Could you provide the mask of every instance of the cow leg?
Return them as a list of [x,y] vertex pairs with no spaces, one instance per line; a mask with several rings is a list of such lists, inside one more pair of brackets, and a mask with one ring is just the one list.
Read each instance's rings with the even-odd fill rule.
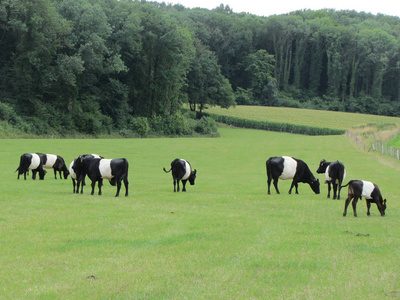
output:
[[337,197],[337,189],[338,187],[337,183],[333,182],[332,184],[333,188],[333,199],[334,201]]
[[352,199],[352,195],[348,195],[347,199],[345,201],[345,206],[343,214],[344,217],[346,217],[347,213],[347,208],[350,203]]
[[182,180],[182,186],[183,184],[182,192],[186,192],[186,188],[185,188],[187,180]]
[[54,172],[55,179],[57,179],[57,171],[58,170],[54,169],[53,168]]
[[[357,218],[356,207],[357,203],[359,199],[358,197],[355,197],[353,201],[352,200],[352,205],[355,218],[356,216]],[[361,200],[361,197],[360,198]]]
[[268,189],[268,195],[270,195],[271,194],[270,189],[270,187],[272,179],[270,178],[269,177],[267,181]]
[[366,198],[367,213],[367,216],[370,216],[370,209],[371,205],[370,200],[369,202]]
[[124,183],[125,189],[126,191],[125,196],[128,196],[128,189],[129,183],[127,179],[128,178],[124,178]]
[[73,193],[75,193],[75,188],[76,186],[75,179],[72,179],[73,187]]
[[36,178],[36,176],[37,170],[32,170],[32,179],[35,180]]
[[181,191],[180,190],[180,186],[179,185],[180,180],[178,180],[180,179],[176,180],[177,184],[177,192]]
[[295,187],[295,191],[297,191],[294,193],[298,194],[298,183],[294,180],[293,179],[291,186],[289,190],[289,194],[291,194],[292,188]]
[[278,179],[275,180],[274,178],[273,184],[278,195],[279,194],[280,194],[278,187]]
[[176,192],[176,181],[174,178],[173,182],[174,188],[174,192]]
[[330,198],[331,186],[330,182],[326,183],[328,184],[328,193],[327,198]]
[[102,195],[102,193],[101,188],[103,184],[102,185],[103,179],[99,179],[98,181],[98,185],[99,193],[97,194]]
[[91,185],[92,188],[91,195],[94,195],[94,192],[96,181],[92,180]]
[[116,197],[120,196],[119,195],[119,194],[121,187],[121,179],[117,179],[119,180],[116,180],[117,190],[117,192],[115,196]]

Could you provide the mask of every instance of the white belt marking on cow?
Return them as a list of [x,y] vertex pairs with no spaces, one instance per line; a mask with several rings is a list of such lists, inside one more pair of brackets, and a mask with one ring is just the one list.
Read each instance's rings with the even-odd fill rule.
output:
[[47,158],[46,164],[42,166],[45,168],[49,169],[53,167],[57,159],[57,156],[52,154],[46,154]]
[[330,167],[329,164],[326,170],[325,175],[327,181],[331,181],[332,179],[329,175],[329,169]]
[[191,168],[188,162],[187,161],[182,159],[182,161],[186,162],[185,163],[186,172],[182,179],[182,180],[186,180],[190,177],[191,173]]
[[293,179],[296,173],[297,163],[292,157],[284,156],[282,156],[284,160],[283,165],[283,171],[279,178],[283,180],[289,179]]
[[31,170],[33,170],[37,169],[40,164],[40,158],[37,154],[33,153],[32,154],[32,158],[31,163],[28,169]]
[[99,170],[102,178],[104,178],[110,180],[114,177],[111,172],[111,159],[101,159],[99,165]]
[[76,174],[72,167],[75,161],[72,161],[69,167],[69,170],[71,178],[76,179],[77,179]]
[[371,196],[372,193],[375,187],[373,183],[368,181],[362,181],[363,183],[362,192],[362,196],[366,198],[367,199],[372,199]]

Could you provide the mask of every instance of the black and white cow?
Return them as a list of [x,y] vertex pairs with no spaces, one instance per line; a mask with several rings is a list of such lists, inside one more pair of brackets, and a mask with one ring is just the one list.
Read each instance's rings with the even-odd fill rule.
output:
[[324,182],[328,184],[328,193],[327,197],[330,199],[331,183],[333,187],[333,199],[340,199],[340,191],[344,180],[346,175],[345,167],[344,164],[338,161],[328,162],[324,159],[320,162],[319,167],[316,172],[320,174],[325,173],[326,181]]
[[342,187],[350,186],[348,188],[348,196],[345,202],[345,207],[344,211],[343,216],[346,216],[347,212],[347,207],[352,200],[353,212],[354,210],[354,216],[357,217],[356,208],[357,203],[359,199],[365,198],[367,207],[367,215],[370,216],[370,209],[371,203],[376,203],[381,216],[385,216],[386,204],[386,199],[383,200],[381,193],[377,185],[373,183],[368,181],[356,180],[352,180]]
[[113,159],[95,158],[88,158],[78,157],[75,162],[72,168],[74,169],[77,174],[80,174],[80,178],[83,178],[87,175],[91,179],[92,183],[91,182],[92,190],[91,195],[93,195],[96,182],[98,182],[99,194],[100,196],[102,194],[101,190],[103,179],[109,180],[110,184],[114,186],[117,185],[117,192],[115,198],[119,196],[121,185],[121,181],[124,181],[125,189],[126,191],[125,196],[128,196],[128,169],[129,165],[126,158]]
[[39,179],[42,180],[44,179],[46,172],[43,168],[43,166],[40,157],[35,153],[26,153],[20,156],[20,164],[16,171],[18,171],[18,177],[17,177],[19,180],[20,175],[24,173],[24,178],[26,181],[26,175],[29,170],[32,170],[32,179],[35,180],[36,178],[36,174],[38,171],[39,175]]
[[62,173],[64,177],[64,179],[67,179],[69,172],[65,163],[64,159],[60,156],[52,154],[36,153],[40,158],[42,162],[43,168],[48,169],[54,169],[55,180],[56,178],[57,180],[57,170],[59,173],[60,180],[62,177]]
[[298,194],[298,182],[308,183],[313,191],[317,194],[321,193],[320,192],[320,184],[318,179],[316,179],[305,162],[299,159],[291,157],[285,156],[279,157],[270,157],[266,162],[266,167],[268,179],[268,194],[270,194],[270,185],[272,180],[277,193],[279,194],[278,183],[278,178],[285,180],[289,179],[293,179],[291,186],[289,190],[289,194],[291,194],[292,188],[295,187],[296,189],[296,194]]
[[[81,186],[81,195],[83,192],[83,187],[85,184],[85,176],[87,175],[82,176],[83,174],[82,170],[76,169],[75,171],[74,166],[74,165],[77,160],[78,159],[83,159],[87,158],[88,159],[99,158],[103,158],[103,157],[96,154],[85,154],[80,156],[78,157],[80,158],[74,159],[70,164],[69,169],[69,173],[70,173],[73,185],[73,193],[79,193],[79,189]],[[78,187],[75,189],[76,185]]]
[[[178,191],[179,192],[180,191],[179,182],[180,181],[182,181],[183,187],[182,191],[186,193],[186,182],[189,181],[190,185],[194,185],[195,183],[196,176],[197,172],[197,170],[192,171],[192,170],[191,166],[189,162],[183,159],[174,159],[171,163],[171,168],[167,171],[164,166],[163,170],[167,173],[168,173],[172,171],[173,182],[174,188],[174,192]],[[177,184],[177,188],[176,190],[176,186]]]

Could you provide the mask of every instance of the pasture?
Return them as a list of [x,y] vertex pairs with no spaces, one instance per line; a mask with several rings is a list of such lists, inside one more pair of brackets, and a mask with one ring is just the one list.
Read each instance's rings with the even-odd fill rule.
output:
[[211,113],[249,119],[259,121],[265,121],[281,123],[288,123],[296,125],[301,125],[313,127],[324,127],[334,129],[348,130],[353,127],[368,124],[374,124],[378,125],[389,124],[400,124],[400,118],[384,116],[350,113],[329,111],[280,107],[250,106],[241,105],[234,108],[224,109],[217,107],[212,107],[206,110],[206,112]]
[[[0,294],[9,299],[212,299],[390,299],[400,297],[400,229],[399,162],[392,159],[361,151],[345,136],[308,136],[242,129],[220,128],[221,138],[99,139],[47,139],[1,140],[0,157],[0,233]],[[299,184],[299,195],[287,195],[291,181],[279,181],[281,195],[267,195],[265,161],[269,156],[290,155],[304,160],[317,178],[324,182],[324,176],[315,172],[321,158],[343,161],[347,170],[346,183],[351,179],[362,179],[376,182],[388,204],[385,217],[381,217],[375,205],[371,208],[371,217],[366,216],[365,200],[359,201],[357,208],[359,217],[353,217],[351,206],[346,218],[342,217],[347,190],[342,190],[342,200],[326,199],[327,185],[321,184],[321,195],[315,195],[307,184]],[[126,157],[130,163],[129,176],[130,188],[128,197],[113,198],[117,188],[104,181],[103,195],[90,195],[89,179],[82,194],[72,194],[72,180],[55,180],[52,172],[48,172],[44,181],[18,180],[16,171],[21,153],[40,152],[62,155],[68,164],[81,153],[95,153],[111,158]],[[169,169],[171,161],[176,157],[187,159],[198,172],[195,186],[187,186],[187,193],[173,193],[172,176],[163,172],[162,167]]]

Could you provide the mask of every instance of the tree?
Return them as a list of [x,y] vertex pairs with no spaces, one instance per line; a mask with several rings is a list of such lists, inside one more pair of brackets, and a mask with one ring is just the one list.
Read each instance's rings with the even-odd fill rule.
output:
[[196,51],[196,55],[191,64],[191,68],[188,77],[188,84],[186,90],[188,97],[191,110],[196,110],[196,105],[197,105],[201,113],[207,105],[214,106],[218,105],[223,108],[227,108],[235,105],[234,95],[230,83],[221,73],[220,67],[217,62],[216,56],[197,39],[195,42]]

